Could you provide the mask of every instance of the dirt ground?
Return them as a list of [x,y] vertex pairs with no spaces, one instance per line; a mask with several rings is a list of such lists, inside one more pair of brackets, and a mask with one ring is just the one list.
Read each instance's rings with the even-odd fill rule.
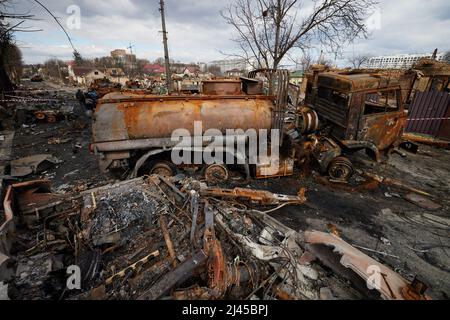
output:
[[[433,197],[433,201],[441,205],[441,209],[434,211],[425,210],[403,198],[408,191],[398,187],[387,186],[382,184],[371,188],[360,188],[330,183],[318,174],[310,173],[306,175],[298,171],[293,177],[251,182],[251,187],[283,194],[295,195],[301,187],[307,187],[307,205],[286,207],[270,214],[274,217],[295,230],[309,230],[328,231],[332,228],[336,228],[342,238],[377,260],[386,264],[410,280],[416,276],[430,286],[429,294],[435,299],[448,299],[450,295],[450,218],[449,214],[450,198],[450,151],[420,145],[419,154],[408,154],[405,158],[395,153],[386,164],[380,165],[374,163],[364,155],[356,154],[352,160],[357,168],[391,178],[398,179],[408,185],[430,193]],[[88,147],[91,139],[90,120],[81,113],[76,120],[59,122],[55,124],[38,123],[29,127],[16,128],[13,150],[13,159],[36,154],[51,154],[64,162],[56,167],[36,176],[29,176],[24,180],[47,179],[52,181],[54,190],[59,192],[72,191],[80,185],[89,188],[103,185],[111,182],[110,178],[100,173],[95,156],[89,152]],[[68,141],[60,144],[49,144],[49,140],[56,137]],[[74,91],[69,91],[66,96],[74,98]],[[78,104],[73,99],[71,103]]]

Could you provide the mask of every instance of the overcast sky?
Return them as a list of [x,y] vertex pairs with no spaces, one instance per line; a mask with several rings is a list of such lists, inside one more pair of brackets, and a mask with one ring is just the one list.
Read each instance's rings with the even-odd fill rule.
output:
[[[54,13],[65,26],[70,15],[66,12],[69,6],[76,5],[81,9],[81,28],[68,30],[78,51],[85,57],[106,56],[115,48],[126,48],[131,43],[135,45],[134,50],[139,58],[153,60],[163,55],[160,15],[159,14],[159,0],[40,0]],[[450,50],[450,0],[381,0],[380,13],[368,21],[374,27],[370,39],[357,41],[344,49],[344,57],[360,53],[369,53],[373,55],[384,55],[402,53],[428,53],[439,47],[440,51]],[[232,41],[233,31],[222,19],[220,12],[231,0],[166,0],[166,10],[170,55],[175,61],[190,62],[207,62],[225,57],[220,52],[231,52],[235,49]],[[64,34],[49,14],[31,0],[13,0],[14,10],[19,13],[28,12],[34,15],[40,21],[32,21],[27,24],[43,31],[36,33],[18,33],[16,37],[21,48],[26,63],[38,63],[50,58],[70,59],[72,50]],[[322,48],[318,47],[313,50],[313,56],[318,54]],[[336,58],[330,54],[329,59]]]

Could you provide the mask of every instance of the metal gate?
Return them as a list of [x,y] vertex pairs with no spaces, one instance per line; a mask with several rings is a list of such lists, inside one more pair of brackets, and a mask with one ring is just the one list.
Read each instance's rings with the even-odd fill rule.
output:
[[450,116],[449,112],[450,110],[450,93],[434,91],[429,91],[427,92],[417,92],[414,98],[414,100],[409,109],[409,114],[407,122],[406,132],[425,134],[450,140],[450,128],[449,124]]

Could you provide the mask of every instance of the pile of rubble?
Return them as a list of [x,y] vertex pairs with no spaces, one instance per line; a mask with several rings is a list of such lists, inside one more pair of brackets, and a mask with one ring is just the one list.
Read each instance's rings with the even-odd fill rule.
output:
[[167,299],[250,299],[254,300],[337,299],[381,298],[386,299],[428,299],[424,294],[426,287],[419,281],[409,282],[390,269],[367,256],[342,240],[338,235],[315,232],[294,231],[267,214],[287,205],[301,205],[306,201],[303,189],[295,196],[278,195],[259,190],[210,188],[205,183],[182,176],[170,178],[153,175],[74,194],[53,194],[47,181],[36,181],[17,184],[9,187],[4,201],[5,215],[0,231],[0,285],[3,295],[11,299],[62,299],[66,300],[93,299],[139,299],[144,300]]

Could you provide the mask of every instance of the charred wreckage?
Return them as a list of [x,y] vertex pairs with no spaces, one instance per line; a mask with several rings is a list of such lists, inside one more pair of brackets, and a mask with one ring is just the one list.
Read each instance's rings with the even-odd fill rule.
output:
[[[372,74],[317,73],[309,83],[305,104],[298,104],[298,92],[291,90],[288,71],[258,70],[239,80],[212,80],[203,82],[202,94],[157,96],[129,91],[110,92],[98,101],[93,118],[93,139],[90,149],[97,156],[101,171],[118,173],[124,181],[89,190],[60,194],[52,192],[50,182],[43,180],[12,184],[7,188],[4,203],[5,218],[0,228],[0,280],[2,295],[10,299],[61,299],[74,300],[135,299],[144,300],[167,299],[255,299],[295,300],[300,299],[350,299],[427,300],[427,285],[418,279],[409,280],[355,248],[335,233],[291,229],[267,214],[285,206],[306,204],[305,189],[296,190],[293,196],[246,188],[236,188],[235,184],[245,184],[253,178],[259,179],[294,175],[294,167],[313,163],[334,181],[346,182],[356,170],[346,155],[364,149],[379,162],[399,143],[406,121],[401,86],[394,81]],[[226,137],[222,151],[244,161],[235,167],[219,164],[174,165],[170,156],[179,143],[171,138],[174,129],[183,128],[195,136],[195,121],[202,122],[201,145],[184,146],[180,151],[192,154],[205,152],[213,137],[204,134],[211,128],[223,132],[229,130],[281,131],[280,159],[271,153],[255,164],[250,163],[247,149],[237,155],[233,147],[242,138],[248,146],[253,142],[245,135]],[[81,278],[69,284],[67,270],[79,270]],[[216,187],[225,184],[232,187],[227,189]]]
[[[416,300],[429,299],[425,294],[426,286],[418,280],[410,282],[395,272],[356,249],[336,235],[312,231],[294,231],[255,207],[271,205],[296,205],[306,202],[302,191],[296,196],[283,196],[261,191],[242,189],[227,190],[211,188],[204,183],[182,176],[169,178],[153,175],[74,194],[52,194],[48,181],[33,181],[9,186],[4,204],[7,219],[0,230],[1,274],[10,299],[153,299],[281,299],[285,300],[306,299],[348,299],[379,298],[393,300]],[[80,290],[71,290],[66,270],[74,266],[80,267]],[[373,282],[373,290],[368,289],[374,267],[382,276],[379,283]],[[330,292],[340,292],[341,296],[335,296]],[[339,277],[326,269],[331,268]]]
[[[407,113],[404,106],[400,84],[393,79],[371,74],[317,73],[308,83],[306,103],[302,105],[297,104],[299,92],[293,92],[289,82],[289,73],[284,70],[258,70],[250,73],[249,77],[238,80],[213,80],[203,82],[202,94],[189,96],[160,96],[126,93],[112,93],[99,100],[94,117],[92,150],[98,157],[101,171],[123,170],[130,179],[143,174],[161,173],[171,176],[176,175],[178,169],[186,169],[191,163],[176,167],[170,160],[170,152],[205,153],[212,141],[220,146],[220,151],[239,159],[246,180],[293,175],[295,162],[300,166],[313,159],[322,173],[330,175],[333,180],[347,181],[355,169],[346,154],[365,149],[378,163],[397,146],[406,124]],[[272,148],[268,147],[266,155],[257,159],[256,163],[250,163],[249,145],[257,144],[262,132],[275,131],[279,132],[280,140],[272,142],[280,146],[279,154],[271,154]],[[229,168],[221,163],[208,166],[203,163],[188,168],[205,172],[206,176],[215,175],[225,183],[229,176]],[[172,137],[173,131],[183,127],[192,137],[192,144],[179,148],[180,141]],[[233,147],[239,139],[244,139],[247,147],[241,152]],[[257,131],[256,140],[252,140],[244,133],[249,129]],[[224,137],[226,130],[240,130],[240,134]],[[212,137],[207,134],[212,128],[222,135]],[[193,127],[196,122],[203,124],[199,132]],[[199,144],[194,142],[198,136]]]

